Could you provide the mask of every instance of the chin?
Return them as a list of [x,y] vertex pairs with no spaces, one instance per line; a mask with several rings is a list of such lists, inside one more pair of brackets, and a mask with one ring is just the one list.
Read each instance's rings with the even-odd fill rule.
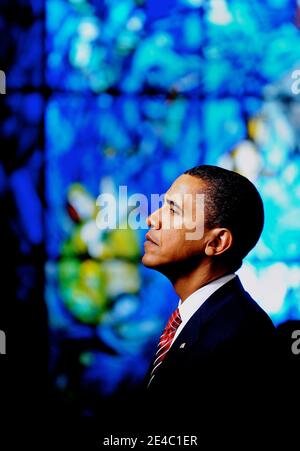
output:
[[162,264],[156,256],[152,254],[145,253],[143,256],[141,261],[144,266],[154,269],[159,269]]
[[169,266],[168,264],[164,264],[161,262],[159,262],[150,256],[148,256],[145,254],[142,258],[141,263],[146,267],[157,271],[168,277],[167,275],[169,271],[168,270]]
[[150,256],[146,254],[144,254],[141,261],[143,265],[150,268],[154,268],[156,267],[155,260]]

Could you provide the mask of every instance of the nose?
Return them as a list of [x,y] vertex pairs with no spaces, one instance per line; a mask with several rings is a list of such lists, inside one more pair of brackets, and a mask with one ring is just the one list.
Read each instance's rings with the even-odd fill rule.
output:
[[161,227],[160,209],[157,209],[157,210],[148,216],[146,220],[147,225],[152,228],[156,229],[160,229]]

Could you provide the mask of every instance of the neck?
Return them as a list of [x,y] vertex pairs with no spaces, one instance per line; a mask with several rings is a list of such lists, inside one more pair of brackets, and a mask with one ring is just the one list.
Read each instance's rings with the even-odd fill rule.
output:
[[192,293],[193,293],[200,288],[217,279],[230,273],[231,272],[224,268],[213,268],[208,264],[203,264],[182,275],[182,273],[176,277],[170,278],[176,293],[180,298],[183,303]]

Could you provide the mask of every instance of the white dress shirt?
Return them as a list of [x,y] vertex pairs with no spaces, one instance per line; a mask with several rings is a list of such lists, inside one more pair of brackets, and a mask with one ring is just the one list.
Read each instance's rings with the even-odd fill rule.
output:
[[182,321],[175,334],[171,346],[172,346],[174,342],[184,327],[192,316],[209,297],[216,291],[225,284],[237,276],[235,273],[231,273],[231,274],[224,276],[213,281],[193,292],[183,303],[180,298],[178,306],[180,314]]

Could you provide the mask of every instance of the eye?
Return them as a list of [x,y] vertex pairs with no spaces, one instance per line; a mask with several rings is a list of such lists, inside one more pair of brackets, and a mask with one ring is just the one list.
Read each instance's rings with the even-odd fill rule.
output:
[[171,214],[175,214],[176,213],[172,206],[170,206],[170,211],[173,213]]

